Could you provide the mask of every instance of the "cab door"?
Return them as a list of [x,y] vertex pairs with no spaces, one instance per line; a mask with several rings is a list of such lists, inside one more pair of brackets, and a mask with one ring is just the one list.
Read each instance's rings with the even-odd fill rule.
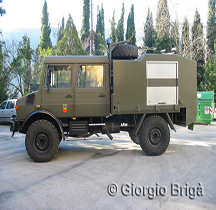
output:
[[84,64],[76,64],[77,72],[77,81],[75,87],[75,108],[74,113],[76,117],[102,117],[110,115],[110,107],[109,103],[110,99],[109,82],[109,77],[108,64],[89,64],[82,65]]
[[[68,65],[64,64],[58,65],[54,64],[56,65],[47,65],[47,73],[45,79],[44,86],[42,89],[42,108],[49,111],[58,117],[73,117],[74,113],[74,94],[73,89],[74,85],[73,78],[73,65]],[[48,85],[48,80],[50,81]]]

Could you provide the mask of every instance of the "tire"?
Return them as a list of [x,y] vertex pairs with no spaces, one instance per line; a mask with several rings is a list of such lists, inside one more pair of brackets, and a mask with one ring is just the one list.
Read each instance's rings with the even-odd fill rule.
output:
[[25,144],[27,152],[31,159],[32,159],[37,162],[47,162],[51,160],[57,154],[59,146],[60,140],[59,134],[56,128],[50,121],[42,119],[43,120],[38,120],[33,123],[29,128],[27,131],[25,140]]
[[138,48],[136,46],[127,44],[119,44],[113,49],[112,54],[112,59],[137,59],[138,57]]
[[159,155],[163,154],[166,150],[169,144],[170,140],[170,133],[167,122],[161,117],[156,115],[149,117],[144,121],[141,130],[139,134],[140,145],[143,151],[148,155],[156,156]]

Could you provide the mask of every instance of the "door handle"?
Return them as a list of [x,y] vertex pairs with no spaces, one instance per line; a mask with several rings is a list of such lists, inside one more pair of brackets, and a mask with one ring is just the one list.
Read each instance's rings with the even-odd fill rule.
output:
[[105,97],[105,94],[99,94],[101,95],[97,95],[100,97]]
[[68,98],[72,98],[72,95],[69,94],[64,97]]

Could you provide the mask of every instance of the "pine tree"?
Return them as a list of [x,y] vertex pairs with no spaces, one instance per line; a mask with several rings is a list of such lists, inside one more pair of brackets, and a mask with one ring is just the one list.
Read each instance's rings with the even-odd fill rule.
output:
[[63,32],[63,37],[57,44],[57,54],[60,55],[84,55],[86,54],[82,47],[82,45],[77,32],[75,24],[73,22],[71,15],[69,15],[66,26]]
[[81,40],[83,48],[84,50],[85,48],[86,53],[89,54],[90,52],[90,19],[89,21],[90,17],[90,0],[83,0],[83,16],[82,23],[81,36]]
[[[153,16],[151,12],[150,14],[150,8],[148,8],[148,11],[145,24],[144,27],[144,39],[143,37],[144,46],[146,46],[150,48],[152,48],[155,44],[155,40],[156,36],[155,31],[153,24]],[[152,53],[153,51],[151,50],[147,50],[147,53]]]
[[136,45],[136,32],[135,28],[134,15],[134,4],[132,4],[129,15],[128,14],[127,26],[126,35],[126,39],[131,39],[131,42],[130,40],[129,44]]
[[170,52],[171,48],[170,33],[170,19],[168,7],[167,0],[159,0],[158,2],[158,6],[156,23],[156,27],[157,39],[156,44],[157,48],[157,52],[159,52],[163,49],[166,49],[167,52]]
[[209,0],[208,6],[209,8],[208,14],[207,27],[207,58],[211,57],[210,58],[212,61],[213,63],[213,56],[215,52],[214,49],[214,42],[216,38],[216,7],[215,3],[216,4],[215,0]]
[[105,32],[104,19],[104,12],[103,5],[101,5],[101,10],[100,10],[98,5],[97,14],[97,22],[96,26],[95,43],[95,54],[98,55],[104,55],[104,54],[106,50]]
[[204,45],[203,30],[203,26],[201,22],[200,15],[198,12],[198,10],[196,10],[193,24],[192,29],[192,59],[196,60],[197,62],[197,86],[198,90],[202,90],[202,87],[204,83],[204,66],[205,62]]
[[49,16],[48,11],[47,4],[46,0],[45,0],[42,13],[42,17],[41,22],[42,24],[41,29],[40,44],[39,44],[42,49],[47,49],[48,47],[52,48],[52,45],[50,37],[51,31],[50,25],[49,22]]
[[191,44],[189,34],[189,23],[186,17],[185,16],[182,28],[181,44],[181,55],[188,58],[191,58]]
[[124,3],[122,3],[122,9],[120,18],[118,22],[116,31],[117,37],[117,41],[120,42],[118,41],[123,41],[124,39],[124,11],[125,13]]
[[110,36],[109,36],[111,40],[111,43],[115,43],[117,39],[116,38],[116,30],[115,15],[115,11],[113,11],[113,14],[111,22],[110,20],[111,26]]
[[176,20],[175,22],[172,22],[171,27],[171,46],[172,48],[176,48],[176,54],[179,54],[179,43],[180,39],[179,28],[179,24]]

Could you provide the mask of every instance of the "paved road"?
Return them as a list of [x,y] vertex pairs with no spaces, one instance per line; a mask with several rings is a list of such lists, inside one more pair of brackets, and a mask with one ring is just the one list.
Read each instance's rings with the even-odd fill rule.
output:
[[[113,141],[108,140],[107,136],[103,136],[103,140],[97,139],[89,141],[77,140],[61,142],[59,152],[53,160],[47,163],[35,163],[27,155],[24,145],[24,135],[15,133],[15,137],[11,138],[8,125],[0,125],[0,209],[38,209],[115,209],[189,209],[193,210],[202,209],[216,209],[216,121],[209,125],[196,125],[193,132],[181,127],[177,127],[177,133],[171,131],[171,141],[166,153],[157,157],[146,156],[142,151],[139,146],[130,141],[127,133],[116,134]],[[110,194],[116,194],[111,197],[107,191],[109,185]]]

